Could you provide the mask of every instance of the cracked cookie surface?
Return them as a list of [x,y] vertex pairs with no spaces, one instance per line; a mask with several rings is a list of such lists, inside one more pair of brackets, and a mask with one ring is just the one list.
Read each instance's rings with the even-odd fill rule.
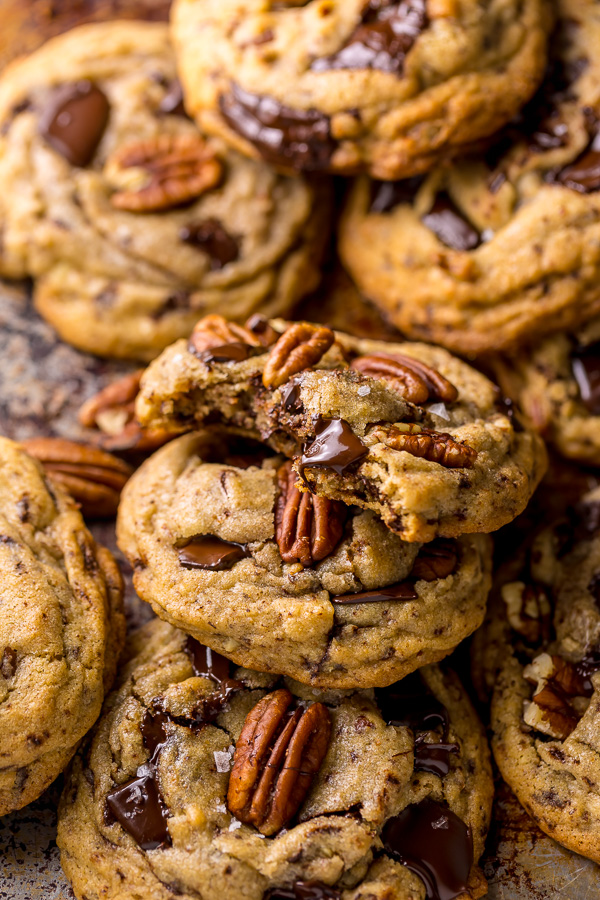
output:
[[491,715],[492,746],[501,774],[541,829],[571,850],[600,862],[598,823],[600,815],[598,743],[600,656],[600,612],[598,604],[598,585],[600,581],[600,492],[597,488],[551,526],[538,534],[513,568],[504,567],[483,634],[476,644],[478,654],[475,663],[487,686],[493,688]]
[[[292,890],[301,882],[317,882],[332,900],[357,900],[366,893],[378,899],[425,900],[426,890],[418,875],[400,862],[396,838],[408,822],[424,824],[425,839],[411,862],[417,866],[428,860],[434,873],[447,878],[446,897],[480,897],[488,887],[477,865],[489,824],[492,786],[488,752],[483,730],[455,674],[432,666],[391,689],[363,692],[310,690],[294,681],[232,666],[168,624],[155,620],[133,636],[120,687],[109,699],[90,745],[74,761],[60,805],[58,837],[62,865],[78,897],[131,899],[142,894],[161,899],[202,896],[210,900],[240,896],[260,900],[268,891]],[[243,731],[259,709],[281,694],[305,715],[316,708],[331,722],[327,750],[294,818],[282,830],[265,837],[255,826],[241,821],[229,811],[236,768],[242,765]],[[447,824],[452,836],[431,829],[431,811]],[[128,807],[124,798],[139,785],[137,803]],[[406,698],[399,718],[396,690]],[[223,680],[231,690],[224,698]]]
[[[199,321],[189,342],[175,342],[144,373],[136,408],[141,425],[178,431],[218,421],[267,442],[284,455],[296,458],[294,466],[306,488],[321,496],[373,510],[406,541],[428,541],[437,536],[452,537],[465,533],[492,531],[514,518],[525,507],[546,466],[542,440],[510,416],[499,400],[499,391],[488,379],[441,348],[407,342],[402,344],[362,340],[305,323],[272,322],[267,350],[248,330],[222,337],[210,332],[215,323],[208,319]],[[214,344],[231,342],[229,351]],[[349,441],[348,452],[340,454],[344,442]],[[255,344],[240,350],[245,341]]]
[[166,24],[113,22],[80,27],[51,41],[29,57],[9,65],[0,79],[0,222],[3,237],[0,252],[0,273],[11,278],[35,277],[35,306],[64,339],[80,348],[101,355],[150,359],[176,338],[189,334],[199,314],[214,308],[240,320],[259,309],[270,314],[284,314],[317,283],[320,252],[328,235],[328,187],[320,186],[318,208],[314,190],[302,179],[288,179],[227,149],[218,139],[203,138],[184,112]]
[[0,815],[22,807],[40,795],[67,765],[79,742],[98,717],[105,691],[111,686],[125,635],[121,575],[110,551],[96,545],[73,501],[44,475],[41,466],[9,439],[0,438],[0,572],[2,580],[2,600],[0,604]]
[[600,38],[600,12],[593,0],[556,0],[558,22],[550,43],[551,60],[542,87],[515,120],[484,146],[449,165],[437,168],[424,178],[387,183],[362,180],[353,189],[340,226],[339,245],[341,259],[359,287],[406,336],[436,342],[462,354],[476,355],[509,348],[553,331],[576,327],[600,312],[600,192],[599,158],[600,72],[596,49]]
[[507,122],[535,90],[545,64],[548,9],[540,0],[526,0],[522,3],[466,0],[370,0],[308,0],[302,3],[249,0],[241,6],[233,0],[177,0],[172,13],[172,28],[189,110],[204,128],[221,136],[247,154],[263,158],[285,170],[309,170],[351,173],[364,170],[384,179],[404,177],[429,169],[436,161],[457,152],[466,143],[493,132]]
[[281,457],[248,457],[244,465],[229,451],[227,442],[203,432],[178,438],[156,453],[132,477],[123,494],[118,519],[118,542],[133,568],[137,594],[150,603],[157,614],[238,663],[271,672],[282,672],[315,687],[369,687],[389,684],[421,666],[441,659],[482,622],[490,580],[491,546],[488,537],[479,535],[425,545],[403,542],[371,512],[312,497],[293,489],[294,474]]

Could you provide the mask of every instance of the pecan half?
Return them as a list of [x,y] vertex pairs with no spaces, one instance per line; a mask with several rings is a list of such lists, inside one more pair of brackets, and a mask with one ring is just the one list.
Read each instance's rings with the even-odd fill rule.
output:
[[78,502],[84,515],[92,517],[110,517],[116,514],[121,491],[133,471],[129,465],[111,454],[92,446],[63,439],[42,437],[23,441],[22,445],[28,453],[42,463],[47,473]]
[[294,698],[287,689],[279,689],[263,697],[248,715],[237,743],[227,796],[227,806],[231,813],[241,821],[255,826],[262,834],[271,835],[277,832],[293,818],[306,796],[327,752],[331,731],[331,721],[327,708],[321,703],[315,703],[304,709],[289,710]]
[[140,369],[113,382],[87,400],[81,407],[78,414],[79,422],[85,427],[99,429],[98,443],[105,449],[118,451],[133,450],[144,452],[156,449],[168,441],[173,436],[162,429],[150,429],[142,428],[135,419],[135,401],[140,389],[140,380],[144,370]]
[[223,167],[201,137],[194,135],[172,135],[164,134],[152,139],[120,148],[110,159],[106,168],[106,179],[119,190],[111,196],[111,203],[115,208],[132,212],[149,212],[167,209],[189,202],[216,185],[222,177]]
[[374,433],[382,443],[394,450],[405,451],[414,456],[438,463],[447,468],[469,468],[473,466],[478,454],[476,450],[467,445],[454,440],[450,434],[422,429],[417,425],[412,424],[403,426],[397,424],[385,429],[376,429]]
[[368,376],[387,381],[409,402],[419,405],[432,401],[454,402],[458,396],[458,390],[437,371],[421,362],[405,356],[370,355],[355,358],[350,367]]
[[212,314],[204,317],[196,323],[189,340],[188,347],[191,352],[199,356],[207,351],[212,349],[229,347],[233,345],[244,347],[255,347],[260,346],[260,341],[248,328],[229,321],[222,316],[216,314]]
[[288,461],[279,468],[277,476],[280,491],[275,512],[276,538],[282,558],[286,563],[299,562],[304,566],[308,567],[325,558],[333,551],[341,539],[348,508],[342,502],[316,496],[307,492],[301,493],[296,485],[297,476],[292,467],[292,462]]
[[296,323],[288,328],[281,336],[272,349],[265,365],[263,376],[263,384],[267,387],[279,387],[287,381],[294,375],[317,364],[332,345],[335,339],[334,333],[329,328],[322,326],[315,326],[308,323]]
[[456,569],[458,558],[457,547],[455,542],[451,540],[438,539],[422,547],[413,565],[410,575],[412,579],[430,582],[450,576]]

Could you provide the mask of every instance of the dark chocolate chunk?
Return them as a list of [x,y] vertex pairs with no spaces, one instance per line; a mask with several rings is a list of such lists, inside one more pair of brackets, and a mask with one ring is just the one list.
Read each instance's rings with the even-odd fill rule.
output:
[[74,83],[63,85],[55,90],[46,109],[40,118],[39,129],[41,134],[55,150],[74,166],[85,167],[91,162],[108,123],[110,107],[106,96],[98,87],[87,79]]
[[591,680],[591,676],[600,669],[600,648],[596,647],[588,651],[582,660],[575,664],[575,668],[578,674],[582,677],[584,690],[585,695],[590,696],[593,692],[593,686]]
[[309,882],[299,881],[289,888],[276,888],[269,890],[265,896],[265,900],[340,900],[341,893],[335,889],[319,882]]
[[214,535],[200,535],[193,538],[178,550],[179,560],[183,566],[191,568],[198,568],[216,571],[222,571],[230,568],[238,561],[251,555],[246,546],[238,543],[226,541]]
[[600,189],[600,130],[592,138],[588,146],[578,158],[571,164],[563,169],[556,175],[554,180],[566,187],[581,193],[590,193]]
[[188,637],[186,642],[185,650],[191,658],[194,675],[198,677],[207,677],[219,684],[230,680],[230,661],[219,653],[201,644],[192,637]]
[[159,113],[166,115],[174,115],[187,118],[187,114],[184,106],[182,86],[179,80],[175,79],[171,84],[167,92],[159,104]]
[[418,673],[414,673],[389,687],[376,689],[376,698],[382,715],[387,723],[396,726],[410,727],[415,733],[420,732],[432,731],[441,728],[446,735],[449,723],[448,711],[434,696],[430,694]]
[[327,169],[337,144],[331,136],[329,118],[315,109],[303,110],[294,109],[283,105],[271,97],[252,94],[232,83],[231,93],[220,97],[220,109],[224,119],[232,129],[254,145],[264,159],[275,165],[282,165],[293,169],[315,171]]
[[448,808],[430,799],[425,799],[420,803],[411,805],[387,822],[382,833],[382,839],[386,852],[420,877],[426,886],[428,900],[452,900],[467,891],[467,883],[473,860],[473,845],[470,830],[462,820]]
[[313,71],[325,71],[333,69],[375,69],[398,75],[403,72],[405,58],[419,35],[428,24],[425,0],[403,0],[395,3],[388,0],[369,0],[364,12],[362,21],[344,46],[336,53],[330,56],[315,59],[311,65]]
[[237,239],[231,236],[217,219],[210,218],[201,222],[192,222],[180,229],[179,236],[183,242],[207,254],[210,261],[210,267],[212,271],[221,270],[225,265],[238,259],[239,255],[239,244]]
[[419,189],[423,183],[425,176],[416,176],[411,178],[397,181],[373,181],[371,185],[371,199],[369,213],[385,213],[402,204],[412,204]]
[[238,362],[246,360],[250,354],[250,346],[241,342],[232,342],[230,343],[207,349],[198,354],[200,359],[207,364],[215,362]]
[[578,385],[581,399],[588,410],[593,415],[600,415],[600,342],[574,350],[571,357],[571,363],[573,375]]
[[164,844],[171,844],[168,830],[166,809],[160,795],[153,766],[146,766],[139,769],[136,777],[113,789],[107,795],[107,804],[110,811],[127,833],[131,835],[143,850],[152,850]]
[[344,420],[340,418],[327,418],[319,417],[315,426],[315,438],[309,443],[305,445],[300,462],[300,471],[301,477],[306,468],[323,468],[330,469],[337,473],[342,474],[365,458],[368,454],[368,449],[353,432],[351,426]]
[[335,604],[346,605],[391,601],[405,601],[417,599],[418,595],[415,590],[412,582],[406,581],[387,587],[374,590],[339,596],[331,596],[331,602]]
[[425,771],[441,777],[447,776],[450,770],[449,753],[457,754],[459,751],[459,746],[455,743],[434,742],[430,743],[426,742],[422,736],[418,736],[415,740],[414,757],[414,767],[415,771]]
[[474,250],[481,242],[481,236],[463,216],[447,193],[443,192],[437,196],[431,211],[422,218],[423,223],[447,246],[453,249],[461,251]]
[[166,730],[166,726],[168,722],[168,717],[159,711],[153,710],[147,710],[141,724],[141,730],[143,742],[150,755],[150,761],[154,763],[164,744],[166,743],[168,735]]
[[302,412],[302,407],[300,386],[297,381],[292,381],[282,388],[281,397],[282,406],[285,411],[298,414]]

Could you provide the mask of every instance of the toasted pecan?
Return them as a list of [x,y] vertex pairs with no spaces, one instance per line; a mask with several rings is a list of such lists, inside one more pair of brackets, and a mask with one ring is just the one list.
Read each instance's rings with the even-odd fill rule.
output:
[[409,402],[419,405],[433,401],[454,402],[458,396],[458,391],[449,381],[436,370],[417,360],[403,355],[393,355],[374,354],[358,357],[351,362],[351,367],[371,377],[382,379],[388,382]]
[[280,337],[271,350],[263,371],[263,384],[267,387],[279,387],[287,381],[294,375],[317,364],[334,342],[335,338],[333,331],[323,326],[313,325],[306,323],[294,323]]
[[275,513],[276,537],[282,558],[286,563],[299,562],[304,566],[308,567],[325,558],[333,551],[341,539],[348,509],[343,503],[320,497],[307,492],[301,493],[296,485],[297,476],[292,467],[292,462],[288,461],[278,471],[279,494]]

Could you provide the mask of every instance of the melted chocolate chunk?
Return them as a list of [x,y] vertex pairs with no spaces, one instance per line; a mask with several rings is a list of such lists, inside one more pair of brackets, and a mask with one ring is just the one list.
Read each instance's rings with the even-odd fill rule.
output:
[[560,171],[553,180],[567,187],[580,193],[590,193],[600,189],[600,131],[597,131],[584,151],[574,162]]
[[238,362],[246,360],[250,356],[251,348],[247,344],[239,342],[233,342],[210,348],[198,354],[199,358],[208,365],[215,362]]
[[415,590],[412,582],[402,582],[391,586],[374,590],[345,595],[331,597],[331,602],[335,604],[346,605],[370,603],[388,601],[405,601],[417,599],[418,595]]
[[422,736],[418,736],[415,740],[414,757],[414,767],[415,771],[425,771],[441,777],[448,775],[450,768],[449,753],[457,754],[459,751],[459,746],[455,743],[434,742],[430,743],[426,742]]
[[448,808],[427,798],[420,803],[411,805],[387,822],[382,833],[382,839],[386,852],[420,877],[426,886],[428,900],[453,900],[467,890],[467,883],[473,860],[473,845],[470,830],[460,818]]
[[447,193],[443,192],[437,196],[431,211],[422,218],[423,223],[447,246],[458,251],[464,251],[473,250],[481,244],[481,236],[464,217]]
[[416,176],[408,179],[388,182],[382,181],[373,181],[371,185],[371,199],[369,213],[384,213],[392,210],[400,204],[412,204],[418,191],[424,180],[424,176]]
[[233,84],[229,95],[220,97],[220,109],[224,119],[232,129],[254,145],[264,159],[273,164],[300,170],[317,171],[327,169],[336,144],[330,133],[330,119],[315,109],[299,110],[284,106],[271,97],[252,94]]
[[276,888],[269,890],[265,896],[265,900],[339,900],[341,893],[333,888],[318,882],[312,882],[298,881],[290,888]]
[[155,763],[160,752],[168,737],[166,727],[169,720],[167,716],[159,711],[152,710],[147,710],[142,721],[141,728],[143,743],[150,755],[150,762]]
[[375,69],[398,75],[403,72],[405,58],[419,35],[428,24],[425,0],[404,0],[394,3],[389,0],[369,0],[363,15],[363,20],[343,47],[336,53],[330,56],[315,59],[311,65],[311,69],[318,72],[334,69]]
[[600,648],[596,648],[588,651],[582,660],[575,664],[575,668],[578,673],[583,679],[584,692],[586,696],[591,696],[594,689],[591,680],[591,676],[600,669]]
[[219,684],[230,681],[230,661],[219,653],[201,644],[192,637],[188,637],[186,642],[185,649],[191,659],[194,675],[198,677],[207,677]]
[[281,396],[281,401],[284,411],[298,414],[302,412],[303,406],[301,400],[301,393],[300,386],[296,381],[292,381],[282,389]]
[[337,473],[342,474],[365,458],[368,454],[368,449],[353,432],[351,427],[345,420],[338,418],[331,419],[319,417],[315,427],[315,437],[313,441],[305,445],[299,468],[301,477],[306,468],[323,468],[330,469]]
[[48,106],[40,118],[39,129],[41,134],[55,150],[74,166],[85,167],[91,162],[108,123],[110,107],[106,96],[98,87],[88,80],[84,80],[64,85],[55,90]]
[[600,342],[577,349],[572,353],[571,362],[573,375],[578,385],[581,399],[588,410],[593,415],[600,415]]
[[159,791],[153,766],[147,766],[148,771],[143,773],[144,767],[140,767],[136,777],[110,791],[107,795],[107,804],[110,811],[127,833],[131,835],[143,850],[152,850],[164,844],[170,844],[170,838],[167,826],[167,813]]
[[179,80],[175,79],[171,84],[169,89],[159,104],[159,113],[166,115],[174,115],[188,118],[184,105],[183,98],[183,92],[181,84]]
[[221,223],[214,217],[201,222],[193,222],[181,228],[179,236],[183,242],[206,253],[209,257],[211,271],[221,270],[224,266],[238,259],[239,255],[239,242],[227,232]]
[[178,550],[179,559],[182,565],[189,568],[199,568],[214,571],[222,571],[230,568],[238,561],[251,555],[246,546],[238,543],[226,541],[214,535],[201,535],[191,539],[187,544]]

